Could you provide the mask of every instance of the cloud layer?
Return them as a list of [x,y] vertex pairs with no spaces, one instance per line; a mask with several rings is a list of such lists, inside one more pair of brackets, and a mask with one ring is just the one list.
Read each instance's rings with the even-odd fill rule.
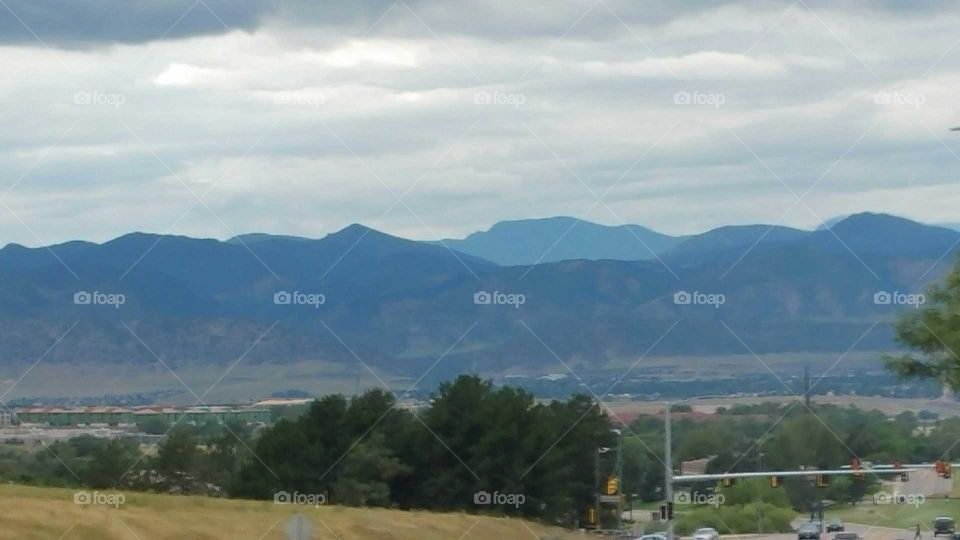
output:
[[670,233],[689,233],[724,224],[762,222],[811,227],[832,216],[866,210],[890,212],[929,222],[960,222],[960,191],[955,188],[960,142],[947,129],[960,122],[960,54],[956,32],[960,11],[945,2],[907,9],[902,3],[748,2],[642,4],[609,0],[532,2],[244,2],[211,0],[151,2],[38,2],[5,0],[0,7],[1,98],[0,169],[0,241],[37,245],[79,238],[100,241],[134,230],[218,237],[256,230],[318,237],[356,221],[414,239],[460,236],[503,219],[563,214],[611,224],[640,223]]

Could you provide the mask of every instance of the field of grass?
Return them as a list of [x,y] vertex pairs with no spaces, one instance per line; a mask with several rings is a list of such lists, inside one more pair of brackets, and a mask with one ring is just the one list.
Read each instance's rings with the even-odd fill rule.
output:
[[875,505],[868,503],[861,504],[855,507],[844,507],[828,512],[829,516],[841,518],[848,522],[881,527],[912,529],[919,523],[924,534],[931,530],[934,518],[941,516],[953,517],[960,523],[960,479],[954,477],[953,482],[952,496],[948,498],[935,498],[925,499],[913,505]]
[[271,502],[240,501],[198,497],[124,493],[125,501],[120,507],[74,504],[74,490],[0,485],[0,507],[5,508],[0,523],[0,540],[58,539],[67,540],[214,540],[226,539],[275,540],[285,539],[284,526],[298,511],[311,522],[314,539],[387,539],[391,540],[484,539],[514,540],[539,538],[565,540],[580,536],[566,531],[520,520],[455,513],[408,512],[376,509],[276,505]]

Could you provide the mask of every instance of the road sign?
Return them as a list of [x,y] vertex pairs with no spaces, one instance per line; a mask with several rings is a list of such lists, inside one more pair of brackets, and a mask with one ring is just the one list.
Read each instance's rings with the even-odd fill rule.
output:
[[309,540],[312,536],[312,525],[302,515],[298,514],[288,521],[284,530],[289,540]]
[[600,503],[611,504],[617,504],[620,500],[620,495],[600,495]]

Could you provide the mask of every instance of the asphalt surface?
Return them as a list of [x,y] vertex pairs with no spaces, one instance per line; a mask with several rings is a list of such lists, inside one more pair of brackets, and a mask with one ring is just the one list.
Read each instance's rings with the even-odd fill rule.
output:
[[[872,527],[864,525],[845,523],[845,532],[855,532],[860,535],[863,540],[914,540],[914,534],[912,530],[885,528],[887,527]],[[766,534],[722,535],[720,540],[797,540],[797,533],[780,533],[776,534]],[[821,540],[833,540],[835,533],[829,533],[824,532],[821,536]],[[922,535],[922,540],[933,540],[932,532],[924,531]],[[937,540],[946,540],[941,535]]]

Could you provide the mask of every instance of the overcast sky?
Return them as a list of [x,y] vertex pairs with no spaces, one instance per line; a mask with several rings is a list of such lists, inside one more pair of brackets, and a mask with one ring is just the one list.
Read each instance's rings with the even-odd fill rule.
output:
[[759,2],[592,0],[297,1],[189,0],[0,0],[0,122],[0,243],[47,244],[73,239],[104,241],[134,230],[221,238],[256,231],[320,237],[355,222],[409,238],[458,237],[505,219],[568,215],[608,224],[637,223],[668,233],[692,233],[727,224],[775,222],[809,229],[834,216],[862,211],[889,212],[932,223],[960,222],[960,134],[948,130],[960,123],[960,9],[952,2],[925,2],[921,9],[894,2]]

